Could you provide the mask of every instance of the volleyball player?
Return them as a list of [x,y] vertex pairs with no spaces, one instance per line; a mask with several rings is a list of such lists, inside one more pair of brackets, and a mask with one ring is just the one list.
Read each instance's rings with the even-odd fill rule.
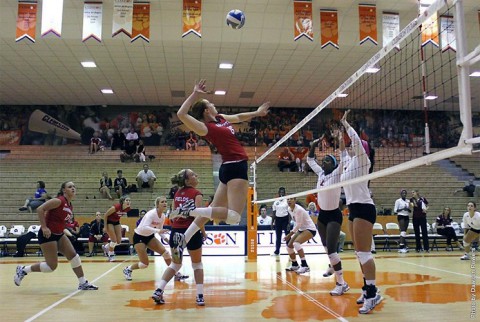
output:
[[[245,207],[248,190],[248,157],[243,147],[235,135],[235,131],[232,124],[244,122],[258,116],[266,116],[269,109],[269,103],[264,103],[255,112],[248,112],[231,115],[219,114],[214,104],[205,99],[199,97],[204,94],[208,94],[204,79],[195,84],[192,94],[183,103],[177,113],[178,118],[186,125],[188,129],[205,138],[217,149],[222,158],[222,164],[219,170],[219,178],[220,182],[214,195],[214,199],[208,208],[199,208],[193,203],[178,203],[179,207],[171,212],[171,218],[178,216],[187,216],[200,217],[192,223],[184,234],[177,234],[173,244],[172,255],[180,257],[184,247],[193,235],[207,222],[212,219],[224,220],[227,224],[239,224],[241,215]],[[191,116],[189,113],[192,106]]]
[[[329,293],[333,296],[341,296],[350,289],[349,285],[344,280],[341,260],[337,250],[339,236],[343,219],[342,213],[339,208],[340,202],[341,186],[330,190],[324,191],[318,193],[318,201],[321,206],[318,216],[317,226],[322,242],[326,249],[329,258],[330,264],[334,271],[336,279],[336,287]],[[340,165],[334,155],[329,154],[324,157],[320,166],[315,160],[315,150],[319,143],[323,141],[324,135],[320,138],[312,141],[307,159],[309,167],[318,175],[317,188],[325,187],[340,182],[344,164],[342,160],[346,158],[342,155]],[[346,154],[344,141],[341,131],[335,129],[334,134],[334,138],[338,141],[341,153]]]
[[76,190],[74,183],[69,181],[62,184],[57,197],[49,200],[37,208],[37,212],[39,219],[41,228],[38,233],[38,241],[45,260],[44,262],[40,262],[32,265],[24,266],[18,265],[16,269],[16,273],[14,277],[14,283],[19,287],[22,280],[28,273],[35,272],[49,273],[54,271],[58,265],[58,253],[62,253],[70,263],[72,268],[78,279],[79,283],[78,290],[97,290],[98,287],[88,282],[84,276],[83,270],[80,257],[76,252],[71,242],[64,233],[65,220],[67,216],[73,214],[73,207],[71,203],[75,196]]
[[[383,299],[378,292],[375,283],[376,271],[375,262],[371,250],[373,226],[376,220],[376,209],[368,187],[368,181],[361,182],[345,186],[344,187],[346,202],[350,212],[349,217],[349,227],[357,256],[364,276],[364,283],[362,296],[356,302],[364,305],[359,309],[359,313],[366,314],[375,308]],[[347,120],[350,110],[347,110],[342,117],[341,122],[351,140],[350,160],[341,176],[341,180],[345,181],[363,176],[369,174],[370,162],[368,153],[356,131],[350,125]]]
[[129,210],[130,212],[131,200],[128,196],[123,196],[119,199],[119,203],[115,204],[107,210],[104,216],[104,220],[105,224],[104,232],[108,233],[110,239],[110,243],[101,247],[108,258],[108,261],[113,262],[115,259],[115,254],[114,250],[116,246],[121,243],[122,237],[122,228],[120,222],[120,218],[125,215],[126,215]]
[[468,254],[471,249],[471,244],[474,240],[479,238],[480,234],[480,212],[476,211],[476,202],[470,201],[467,205],[467,212],[463,215],[464,232],[463,243],[465,250],[465,254],[459,259],[464,260],[470,260],[470,255]]

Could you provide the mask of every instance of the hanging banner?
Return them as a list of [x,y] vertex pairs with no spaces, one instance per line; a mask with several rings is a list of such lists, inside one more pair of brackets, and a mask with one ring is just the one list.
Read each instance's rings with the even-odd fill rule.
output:
[[182,23],[183,29],[182,34],[182,38],[186,36],[191,33],[192,33],[201,38],[202,26],[201,4],[201,0],[183,0],[183,6]]
[[336,10],[320,10],[321,32],[321,47],[322,49],[329,45],[333,46],[337,49],[339,49],[338,40],[338,14]]
[[84,5],[83,26],[82,39],[83,42],[91,38],[101,42],[102,26],[102,16],[103,4],[100,2],[85,2]]
[[[383,36],[383,46],[385,47],[388,43],[392,41],[392,39],[398,35],[400,31],[400,18],[398,13],[395,13],[383,12],[382,18]],[[400,44],[398,44],[394,47],[399,50],[400,48]]]
[[373,44],[377,45],[377,36],[376,13],[376,5],[359,4],[359,22],[360,42],[360,46],[367,41],[371,41]]
[[34,43],[35,41],[36,29],[37,1],[30,1],[28,2],[18,2],[18,12],[16,24],[16,36],[15,41],[18,42],[26,38],[27,39]]
[[148,42],[150,37],[150,3],[134,3],[133,10],[132,38],[131,43],[140,38]]
[[313,31],[312,8],[312,4],[309,0],[308,2],[304,1],[294,1],[294,42],[301,38],[305,37],[311,41],[313,41]]
[[113,14],[112,37],[114,37],[119,34],[123,33],[131,38],[132,32],[133,3],[133,0],[114,0]]
[[440,36],[442,52],[444,52],[450,49],[456,52],[456,42],[455,29],[454,20],[453,16],[441,16],[440,19]]
[[[430,18],[426,19],[424,23],[420,27],[422,34],[422,48],[429,43],[439,48],[438,22],[437,13],[434,13]],[[422,15],[429,6],[422,4],[420,6],[420,15]]]
[[29,119],[28,128],[30,131],[42,133],[47,134],[54,134],[61,137],[73,139],[81,141],[81,135],[77,132],[72,129],[68,126],[62,123],[51,116],[47,114],[42,111],[37,109],[31,114]]
[[58,37],[61,37],[62,26],[63,4],[63,0],[43,0],[42,9],[42,17],[41,36],[43,37],[50,33],[52,33]]

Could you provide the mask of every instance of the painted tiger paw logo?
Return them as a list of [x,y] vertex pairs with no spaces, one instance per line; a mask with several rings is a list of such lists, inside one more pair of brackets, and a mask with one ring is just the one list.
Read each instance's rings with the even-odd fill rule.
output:
[[213,237],[213,242],[218,245],[224,244],[226,241],[225,235],[223,234],[214,234]]

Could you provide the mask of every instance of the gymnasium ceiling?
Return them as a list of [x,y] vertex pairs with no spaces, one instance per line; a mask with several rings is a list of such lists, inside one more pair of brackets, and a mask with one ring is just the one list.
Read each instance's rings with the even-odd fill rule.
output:
[[[150,43],[138,40],[132,44],[124,34],[111,38],[113,0],[104,0],[102,43],[92,40],[82,43],[81,38],[84,0],[64,0],[63,22],[61,39],[49,34],[45,39],[40,37],[41,0],[39,0],[36,43],[25,40],[15,43],[15,31],[18,0],[0,0],[0,105],[100,105],[179,106],[192,89],[195,79],[206,78],[210,90],[227,90],[226,96],[216,96],[212,99],[218,106],[256,106],[268,100],[273,106],[314,108],[319,104],[381,48],[381,11],[398,12],[402,28],[418,15],[417,0],[384,0],[370,1],[348,0],[313,0],[314,42],[303,39],[293,42],[293,0],[202,0],[203,21],[202,39],[192,35],[181,38],[181,0],[151,0],[151,28]],[[376,4],[379,47],[368,44],[358,45],[358,3]],[[321,49],[319,42],[319,9],[337,9],[339,13],[339,50],[333,48]],[[480,29],[478,14],[480,4],[479,0],[464,0],[469,51],[480,44]],[[233,30],[225,25],[225,14],[236,7],[246,13],[246,26],[240,30]],[[480,78],[472,78],[473,108],[480,111],[479,95]],[[234,63],[234,70],[220,70],[217,65],[222,62]],[[79,64],[86,60],[96,62],[98,68],[86,69]],[[100,93],[101,88],[112,88],[115,92],[112,96]],[[480,71],[480,62],[473,68]]]

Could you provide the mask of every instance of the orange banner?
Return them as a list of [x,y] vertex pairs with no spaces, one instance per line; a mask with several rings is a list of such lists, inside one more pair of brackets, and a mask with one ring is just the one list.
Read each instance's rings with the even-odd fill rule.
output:
[[376,10],[376,5],[359,5],[359,23],[360,41],[360,45],[364,43],[369,40],[374,44],[377,45],[377,33]]
[[16,24],[16,42],[20,41],[26,38],[32,42],[35,42],[36,27],[37,5],[37,1],[33,2],[24,2],[18,3],[18,14]]
[[149,42],[150,34],[150,3],[134,3],[133,8],[133,13],[132,36],[131,43],[140,38],[141,38],[147,42]]
[[321,47],[322,49],[329,45],[331,45],[339,50],[338,41],[338,14],[336,10],[320,10],[321,32]]
[[196,35],[201,38],[202,21],[201,8],[201,0],[183,0],[183,13],[182,20],[183,30],[182,37],[184,37],[191,33]]
[[[437,13],[435,13],[429,18],[421,25],[422,41],[422,47],[430,43],[436,47],[439,47],[438,21]],[[420,5],[420,14],[423,14],[428,7],[427,5]]]
[[305,37],[311,41],[313,41],[313,31],[312,8],[312,4],[309,0],[308,2],[304,1],[294,1],[294,42],[301,38]]
[[21,130],[10,130],[8,131],[0,131],[0,145],[19,145],[21,140],[22,132]]

